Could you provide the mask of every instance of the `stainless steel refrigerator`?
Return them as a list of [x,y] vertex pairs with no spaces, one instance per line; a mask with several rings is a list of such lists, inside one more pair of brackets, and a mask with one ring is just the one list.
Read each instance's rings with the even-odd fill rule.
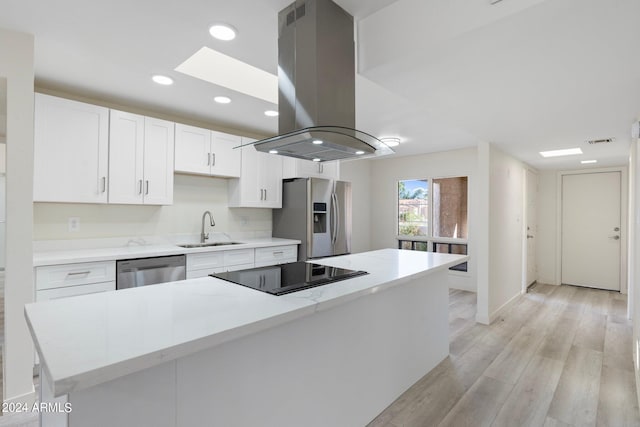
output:
[[350,182],[313,178],[296,178],[283,180],[282,209],[273,209],[273,229],[271,234],[275,237],[296,239],[301,241],[298,252],[298,260],[303,260],[351,253],[351,229],[352,195]]

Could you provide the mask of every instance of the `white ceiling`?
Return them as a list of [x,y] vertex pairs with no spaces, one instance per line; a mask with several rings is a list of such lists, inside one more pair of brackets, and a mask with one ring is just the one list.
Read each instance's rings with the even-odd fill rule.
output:
[[[538,168],[579,168],[577,159],[543,160],[537,151],[578,146],[586,152],[581,158],[598,158],[600,166],[627,163],[631,124],[640,114],[640,56],[636,52],[640,29],[635,17],[640,16],[639,0],[505,0],[492,6],[485,0],[336,0],[340,5],[355,16],[358,28],[357,128],[377,136],[401,136],[406,142],[396,149],[399,156],[473,146],[479,141],[488,141]],[[165,3],[151,0],[92,2],[81,0],[4,0],[0,17],[0,27],[33,33],[36,41],[36,73],[37,85],[121,104],[136,106],[265,135],[277,133],[277,119],[265,117],[263,111],[277,106],[173,71],[175,67],[204,45],[274,74],[277,69],[277,13],[293,0],[186,0]],[[210,24],[219,20],[233,24],[240,32],[232,43],[213,40],[207,31]],[[176,80],[173,86],[161,88],[150,81],[151,74],[168,74]],[[615,143],[589,147],[585,139],[616,137]],[[228,95],[234,103],[222,106],[211,101],[215,95]]]

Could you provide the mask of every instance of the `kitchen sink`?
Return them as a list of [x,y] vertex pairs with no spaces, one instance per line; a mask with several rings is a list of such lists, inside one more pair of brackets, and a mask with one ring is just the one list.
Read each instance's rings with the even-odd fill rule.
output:
[[208,247],[223,246],[241,244],[241,242],[212,242],[210,243],[200,243],[182,244],[176,245],[183,248],[195,248]]

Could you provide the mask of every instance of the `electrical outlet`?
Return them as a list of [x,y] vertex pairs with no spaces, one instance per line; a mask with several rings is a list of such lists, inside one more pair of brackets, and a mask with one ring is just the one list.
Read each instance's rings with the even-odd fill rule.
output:
[[79,232],[80,230],[80,218],[78,217],[69,217],[68,220],[68,231],[71,232]]

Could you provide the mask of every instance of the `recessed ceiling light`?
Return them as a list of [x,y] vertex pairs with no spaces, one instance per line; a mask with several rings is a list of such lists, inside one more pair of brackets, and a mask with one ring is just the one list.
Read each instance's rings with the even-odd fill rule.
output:
[[223,96],[216,96],[215,98],[214,96],[214,101],[221,104],[227,104],[231,102],[231,100],[229,97]]
[[313,162],[319,162],[322,160],[319,158],[315,158],[314,157]]
[[154,75],[153,77],[152,75],[152,80],[156,83],[162,85],[171,85],[174,83],[173,79],[167,76],[161,75]]
[[279,114],[279,112],[274,110],[268,110],[264,112],[265,115],[269,117],[277,117]]
[[544,151],[540,152],[540,155],[546,158],[549,157],[554,157],[583,154],[582,149],[578,148],[572,148],[570,149],[562,149],[558,150]]
[[222,24],[220,23],[212,25],[209,29],[211,36],[219,40],[228,41],[232,40],[236,37],[237,31],[231,26],[227,24]]
[[268,153],[273,154],[278,154],[278,151],[274,149],[268,151],[270,152]]
[[386,145],[390,147],[394,147],[399,145],[401,141],[400,138],[396,137],[386,137],[384,138],[380,138],[380,142],[381,141]]
[[583,164],[592,164],[597,163],[597,160],[584,160],[580,162]]
[[320,145],[323,144],[323,141],[318,139],[314,140],[311,142],[316,145]]
[[361,155],[366,153],[363,151],[356,151],[355,154],[357,155]]

